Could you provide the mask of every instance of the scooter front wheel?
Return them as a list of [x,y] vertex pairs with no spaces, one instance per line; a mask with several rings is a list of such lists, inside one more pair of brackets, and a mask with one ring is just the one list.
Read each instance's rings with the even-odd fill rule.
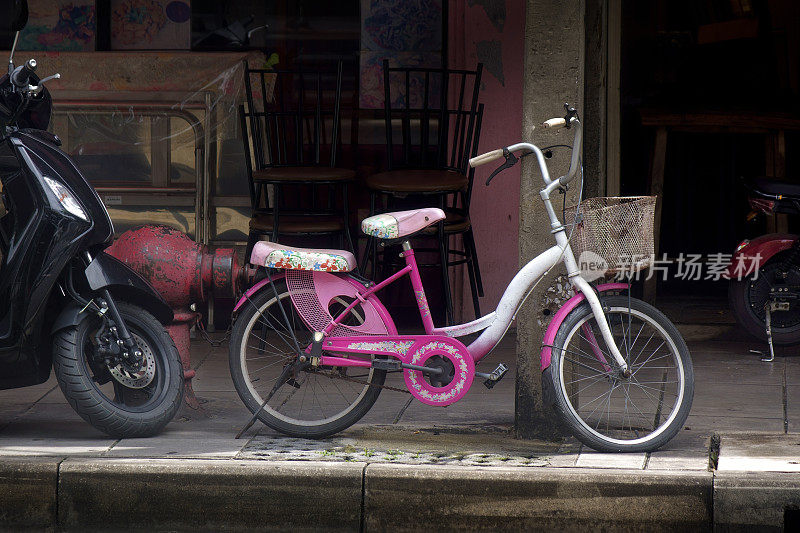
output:
[[102,325],[101,319],[93,316],[84,320],[77,326],[61,330],[53,336],[53,369],[63,393],[70,404],[82,418],[104,433],[117,438],[145,437],[158,434],[173,417],[181,405],[183,394],[183,374],[178,352],[171,338],[160,323],[151,315],[139,307],[122,302],[117,302],[117,309],[141,351],[145,361],[144,368],[139,371],[124,368],[121,364],[109,368],[97,354],[97,334]]
[[623,296],[605,297],[602,302],[614,340],[627,364],[630,374],[623,373],[608,349],[588,302],[576,307],[566,318],[560,327],[553,342],[551,363],[544,375],[554,393],[554,409],[571,433],[583,443],[598,451],[611,452],[631,452],[652,451],[664,445],[682,428],[691,408],[694,388],[693,366],[688,348],[679,332],[666,316],[645,302]]

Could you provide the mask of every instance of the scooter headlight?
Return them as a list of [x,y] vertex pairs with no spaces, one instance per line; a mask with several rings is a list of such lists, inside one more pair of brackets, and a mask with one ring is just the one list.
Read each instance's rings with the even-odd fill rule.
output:
[[88,222],[89,219],[86,213],[80,204],[70,191],[61,183],[53,179],[43,175],[44,180],[56,197],[61,205],[70,213]]

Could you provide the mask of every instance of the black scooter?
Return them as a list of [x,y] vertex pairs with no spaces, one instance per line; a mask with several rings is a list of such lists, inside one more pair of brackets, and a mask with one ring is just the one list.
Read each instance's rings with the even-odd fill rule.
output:
[[[115,437],[149,436],[158,432],[171,420],[181,404],[183,392],[182,369],[176,347],[162,325],[172,321],[172,311],[157,292],[125,264],[102,252],[113,240],[113,226],[103,203],[68,155],[58,148],[60,139],[48,131],[52,100],[44,84],[54,76],[39,80],[33,58],[17,68],[13,67],[13,45],[7,75],[0,77],[0,181],[2,185],[2,204],[0,208],[0,313],[0,390],[44,383],[53,368],[63,393],[77,413],[96,428]],[[18,33],[27,21],[26,1],[12,0],[12,30]]]

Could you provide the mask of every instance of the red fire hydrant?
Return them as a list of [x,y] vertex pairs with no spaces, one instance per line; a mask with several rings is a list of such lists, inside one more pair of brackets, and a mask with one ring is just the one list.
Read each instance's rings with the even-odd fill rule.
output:
[[190,363],[190,328],[200,319],[200,314],[190,309],[191,304],[200,304],[207,300],[211,293],[219,297],[235,297],[237,293],[237,284],[244,274],[233,249],[219,248],[210,253],[206,246],[197,243],[183,233],[167,226],[159,225],[148,225],[124,232],[106,252],[127,264],[146,279],[174,310],[174,321],[166,327],[179,351],[184,371],[186,404],[193,409],[199,409],[200,405],[193,391],[191,381],[195,374]]

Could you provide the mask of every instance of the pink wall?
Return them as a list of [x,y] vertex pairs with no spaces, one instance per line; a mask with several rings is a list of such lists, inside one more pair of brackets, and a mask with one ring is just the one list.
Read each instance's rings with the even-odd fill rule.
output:
[[[450,68],[473,68],[480,61],[484,63],[480,96],[480,102],[484,104],[484,112],[479,149],[481,153],[521,141],[525,4],[525,0],[449,0],[448,52]],[[471,217],[477,245],[479,261],[484,284],[485,297],[480,300],[483,315],[494,309],[506,286],[518,269],[518,256],[520,170],[519,165],[500,174],[488,188],[484,186],[485,180],[497,166],[487,165],[476,169],[471,208]],[[473,316],[469,285],[465,275],[456,278],[460,286],[462,320]]]

